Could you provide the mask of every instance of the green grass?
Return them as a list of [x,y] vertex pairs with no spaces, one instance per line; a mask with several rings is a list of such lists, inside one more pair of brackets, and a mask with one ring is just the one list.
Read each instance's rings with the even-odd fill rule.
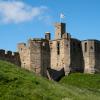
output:
[[[42,77],[38,76],[33,73],[29,72],[26,70],[22,69],[17,66],[7,62],[1,61],[0,62],[0,100],[100,100],[100,77],[99,75],[95,76],[94,74],[94,79],[92,79],[96,82],[94,82],[89,85],[87,85],[87,83],[84,82],[89,80],[86,80],[84,74],[83,77],[80,73],[80,75],[75,74],[76,78],[77,77],[75,80],[74,74],[73,74],[68,77],[64,77],[60,82],[61,83],[55,83],[57,82],[50,81]],[[83,81],[76,81],[78,80],[76,79],[81,80],[83,79]],[[90,77],[89,83],[92,81]],[[81,82],[81,85],[77,85],[80,84]],[[89,75],[88,76],[89,78]],[[94,90],[96,91],[93,91]]]
[[76,73],[72,73],[74,74],[70,74],[68,77],[66,76],[60,80],[60,83],[67,84],[81,88],[82,88],[96,92],[99,92],[100,94],[100,74],[88,74]]

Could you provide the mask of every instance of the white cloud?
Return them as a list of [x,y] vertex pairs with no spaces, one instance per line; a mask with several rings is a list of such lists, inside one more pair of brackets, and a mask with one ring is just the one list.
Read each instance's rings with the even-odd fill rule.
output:
[[31,20],[39,17],[47,10],[47,7],[43,6],[37,7],[33,7],[24,3],[25,2],[17,1],[1,1],[0,4],[0,22],[7,23],[18,23]]

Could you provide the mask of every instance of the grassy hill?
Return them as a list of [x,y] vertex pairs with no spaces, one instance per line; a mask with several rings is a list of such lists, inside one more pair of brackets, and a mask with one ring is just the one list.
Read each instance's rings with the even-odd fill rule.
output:
[[61,79],[60,83],[67,85],[65,84],[67,84],[78,87],[78,88],[82,88],[83,90],[83,88],[94,92],[100,93],[100,74],[87,74],[77,73],[73,73],[75,74],[71,74],[67,77],[66,75],[65,77]]
[[[73,74],[68,77],[64,77],[60,82],[61,83],[55,83],[57,82],[50,81],[42,77],[40,77],[32,73],[20,68],[19,67],[7,62],[1,61],[0,62],[0,100],[100,100],[100,75],[92,75],[94,76],[89,75]],[[85,82],[85,81],[89,81],[90,82]],[[88,78],[85,77],[89,76],[88,77]],[[93,80],[93,84],[92,82]]]

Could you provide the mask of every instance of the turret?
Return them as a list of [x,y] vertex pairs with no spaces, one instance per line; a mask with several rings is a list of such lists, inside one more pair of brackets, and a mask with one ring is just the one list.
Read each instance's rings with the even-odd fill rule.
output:
[[50,32],[46,32],[45,34],[45,38],[46,40],[50,40],[51,39],[51,35]]
[[64,23],[55,23],[55,39],[61,39],[64,33],[66,33],[66,24]]

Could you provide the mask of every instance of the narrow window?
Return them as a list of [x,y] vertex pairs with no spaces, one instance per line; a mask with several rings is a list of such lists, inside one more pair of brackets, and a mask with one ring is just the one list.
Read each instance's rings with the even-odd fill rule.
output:
[[91,45],[90,49],[93,50],[93,47]]
[[85,52],[87,52],[87,43],[85,43]]
[[58,41],[57,46],[57,53],[59,56],[60,52],[60,43]]

